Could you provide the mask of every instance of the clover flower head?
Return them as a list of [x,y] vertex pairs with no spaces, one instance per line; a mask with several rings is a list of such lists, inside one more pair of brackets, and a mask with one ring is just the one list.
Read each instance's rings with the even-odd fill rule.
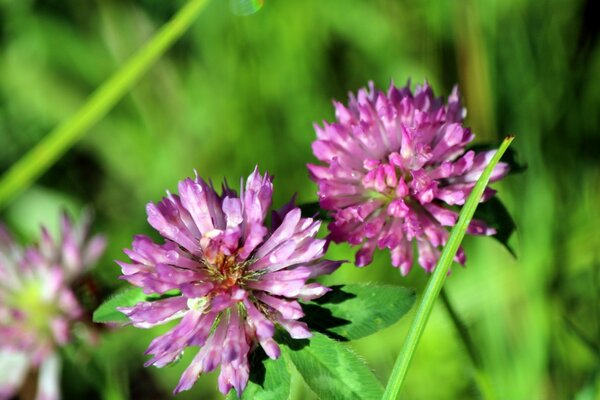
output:
[[[440,98],[436,98],[428,84],[417,86],[414,92],[407,86],[398,88],[392,84],[387,93],[375,89],[371,81],[368,89],[360,89],[355,97],[352,93],[347,107],[334,101],[336,122],[315,126],[317,137],[312,146],[314,154],[322,164],[308,166],[311,177],[318,185],[319,200],[322,208],[329,210],[334,220],[329,225],[331,239],[336,242],[346,242],[361,247],[356,255],[356,266],[370,265],[376,248],[390,250],[392,263],[405,276],[413,265],[413,245],[418,249],[418,263],[428,272],[432,271],[439,257],[439,248],[446,243],[449,235],[447,228],[456,225],[458,213],[452,206],[463,204],[495,151],[466,151],[466,147],[474,138],[473,133],[462,125],[467,111],[461,105],[458,89],[454,88],[446,103]],[[480,220],[473,220],[466,232],[477,235],[491,235],[496,232]],[[498,163],[489,181],[494,182],[505,176],[509,169],[507,163]],[[483,202],[495,194],[494,190],[486,187]],[[456,258],[462,265],[465,261],[464,251],[460,249]]]
[[0,369],[0,399],[7,399],[16,394],[30,369],[39,371],[37,399],[51,400],[60,398],[59,383],[59,360],[55,349],[70,342],[72,327],[81,319],[83,311],[70,286],[79,277],[98,260],[105,247],[105,239],[101,236],[88,237],[90,215],[86,214],[81,223],[75,224],[67,215],[63,213],[60,238],[54,239],[46,228],[42,226],[41,237],[36,245],[23,248],[16,243],[4,227],[0,226]]
[[271,359],[279,358],[280,350],[273,337],[277,325],[288,331],[292,338],[306,338],[312,336],[306,324],[298,320],[304,315],[299,301],[318,298],[330,289],[308,280],[335,270],[341,262],[320,260],[326,249],[326,240],[315,239],[321,222],[301,217],[301,212],[291,202],[272,214],[272,224],[268,228],[264,222],[270,209],[273,189],[272,178],[266,174],[262,176],[256,168],[242,187],[239,196],[225,184],[220,195],[209,183],[198,177],[181,181],[178,187],[179,195],[170,194],[157,204],[151,203],[147,206],[148,221],[166,241],[158,245],[146,236],[135,236],[132,248],[125,251],[132,263],[119,263],[123,272],[122,278],[141,288],[148,294],[164,294],[175,290],[177,295],[120,309],[136,327],[147,328],[180,318],[179,323],[165,334],[154,339],[146,352],[153,356],[146,364],[162,367],[176,361],[188,346],[201,346],[200,350],[183,374],[174,392],[190,389],[201,374],[221,367],[218,382],[220,391],[225,394],[233,388],[241,395],[249,380],[248,354],[259,345]]

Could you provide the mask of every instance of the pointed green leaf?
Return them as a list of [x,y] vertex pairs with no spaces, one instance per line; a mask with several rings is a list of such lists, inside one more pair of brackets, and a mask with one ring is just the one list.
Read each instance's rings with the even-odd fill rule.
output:
[[320,208],[319,202],[313,202],[311,203],[304,203],[297,206],[301,209],[303,217],[309,217],[325,221],[331,221],[332,219],[327,213],[327,211]]
[[140,302],[148,300],[148,296],[139,288],[127,288],[122,290],[118,291],[96,309],[93,314],[93,321],[97,323],[125,323],[129,321],[127,317],[116,309],[118,307],[126,307],[133,306]]
[[515,252],[508,243],[508,241],[515,230],[516,226],[510,214],[501,201],[496,196],[487,201],[479,204],[474,214],[474,218],[484,221],[488,226],[494,228],[497,232],[492,237],[498,241],[515,257]]
[[342,286],[334,286],[330,292],[318,299],[303,305],[306,316],[304,320],[311,328],[338,340],[352,340],[361,338],[374,333],[393,324],[409,311],[415,301],[415,294],[414,290],[399,286],[368,284],[350,284]]
[[[285,400],[289,398],[290,394],[290,386],[291,376],[288,370],[284,357],[280,356],[277,360],[268,359],[263,351],[258,350],[252,353],[250,363],[250,375],[248,384],[241,397],[241,400]],[[231,390],[227,397],[227,400],[235,400],[239,398],[234,390]]]
[[310,388],[321,399],[326,400],[333,399],[356,400],[380,400],[383,394],[383,389],[382,385],[364,362],[344,345],[321,334],[315,332],[313,338],[300,340],[292,339],[285,332],[278,335],[278,342],[282,343],[282,349],[285,356],[289,358]]

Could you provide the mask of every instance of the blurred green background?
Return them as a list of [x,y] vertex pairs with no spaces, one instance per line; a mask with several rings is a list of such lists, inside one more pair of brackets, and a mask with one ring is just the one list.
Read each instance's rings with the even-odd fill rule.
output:
[[[342,100],[372,79],[378,87],[429,80],[437,94],[446,96],[458,81],[468,109],[468,122],[481,142],[497,142],[509,132],[518,136],[513,146],[529,167],[526,173],[511,176],[496,187],[519,227],[512,240],[518,254],[517,260],[491,238],[467,238],[467,268],[455,268],[445,287],[475,338],[491,380],[491,390],[498,399],[600,399],[600,120],[600,51],[592,1],[465,0],[460,2],[425,0],[267,0],[263,10],[249,17],[233,16],[225,0],[212,0],[191,29],[143,79],[135,89],[34,185],[0,213],[0,217],[26,241],[37,237],[39,223],[55,225],[59,208],[75,210],[90,204],[96,212],[96,229],[110,237],[109,249],[95,272],[99,285],[90,305],[122,284],[114,259],[125,259],[122,250],[136,233],[153,234],[145,220],[144,204],[155,201],[195,169],[205,178],[237,182],[257,165],[276,176],[275,205],[281,205],[296,191],[300,203],[316,200],[315,186],[308,179],[305,164],[312,161],[313,121],[333,120],[332,98]],[[90,93],[131,55],[184,3],[179,0],[0,0],[0,171],[4,171],[57,124],[74,113]],[[166,369],[142,368],[144,350],[161,329],[149,331],[127,328],[107,333],[99,346],[74,345],[64,353],[63,389],[66,398],[141,399],[171,398],[170,392],[193,354],[186,354],[180,364]],[[406,399],[479,399],[474,370],[443,307],[437,307],[413,362],[403,394]],[[397,324],[373,336],[350,344],[386,382],[413,313]],[[405,279],[389,265],[389,253],[377,254],[375,265],[359,270],[347,264],[327,282],[387,282],[415,287],[420,294],[428,276],[418,267]],[[176,396],[181,399],[219,399],[213,374],[201,378],[193,390]],[[297,376],[294,382],[294,399],[314,398]],[[352,258],[354,252],[345,246],[331,246],[331,257]]]

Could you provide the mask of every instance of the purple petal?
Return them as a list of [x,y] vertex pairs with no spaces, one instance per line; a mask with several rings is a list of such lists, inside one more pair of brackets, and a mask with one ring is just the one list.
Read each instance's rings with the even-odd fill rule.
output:
[[270,338],[266,338],[268,339],[264,339],[260,340],[260,344],[269,358],[274,359],[275,359],[279,358],[281,350],[277,343],[272,339]]
[[100,235],[96,235],[89,241],[83,252],[83,264],[86,266],[90,266],[95,264],[104,252],[106,248],[107,242],[105,237]]
[[180,199],[183,206],[189,213],[198,229],[201,235],[216,228],[210,211],[215,211],[221,207],[209,207],[209,201],[214,204],[218,203],[217,196],[212,189],[202,181],[194,181],[188,178],[180,182],[178,188]]
[[290,335],[293,339],[304,339],[312,337],[312,334],[305,323],[293,320],[285,319],[279,319],[278,322]]
[[305,283],[306,279],[298,279],[296,280],[279,281],[275,280],[266,280],[252,281],[248,282],[247,286],[253,289],[271,293],[271,294],[289,297],[297,297]]
[[375,244],[372,242],[366,242],[356,254],[355,259],[355,263],[357,267],[362,267],[368,265],[372,262],[375,249]]
[[304,314],[301,307],[299,303],[295,301],[288,301],[268,295],[260,292],[256,294],[257,299],[273,308],[281,313],[282,317],[286,319],[296,319],[301,318]]
[[301,299],[306,301],[315,299],[320,297],[332,290],[318,283],[311,283],[304,286],[299,292],[298,297]]
[[227,328],[226,323],[220,323],[213,334],[209,338],[194,358],[191,363],[182,375],[178,384],[174,390],[174,394],[190,389],[196,381],[201,373],[205,372],[209,372],[215,369],[221,360],[221,351]]
[[259,245],[261,244],[268,233],[268,229],[263,226],[258,224],[251,224],[247,226],[246,231],[245,239],[243,247],[239,250],[238,255],[241,260],[246,260]]
[[261,313],[251,301],[245,300],[244,304],[248,313],[248,322],[255,331],[257,336],[260,340],[271,338],[274,334],[274,324]]
[[182,311],[187,310],[187,298],[179,296],[150,302],[141,302],[132,307],[117,307],[117,310],[123,313],[132,321],[134,326],[141,328],[149,328],[166,322],[181,315]]
[[146,354],[151,354],[154,356],[144,364],[147,366],[152,365],[159,367],[164,366],[174,361],[191,342],[197,343],[205,339],[208,335],[216,317],[216,313],[201,314],[201,312],[189,311],[184,315],[179,324],[165,334],[154,339],[146,351]]
[[273,250],[277,246],[281,243],[289,239],[293,235],[301,217],[301,209],[296,208],[286,214],[280,226],[274,231],[270,237],[258,250],[256,254],[256,258],[262,258]]
[[195,255],[198,246],[192,235],[187,230],[181,221],[178,217],[179,211],[175,209],[173,205],[167,201],[163,201],[157,205],[150,203],[146,207],[149,224],[153,227],[163,236],[179,244],[191,253]]
[[272,182],[272,178],[266,174],[262,177],[258,171],[258,167],[256,167],[252,174],[247,179],[245,191],[243,195],[244,209],[246,220],[250,223],[262,223],[266,216],[271,204],[273,187]]

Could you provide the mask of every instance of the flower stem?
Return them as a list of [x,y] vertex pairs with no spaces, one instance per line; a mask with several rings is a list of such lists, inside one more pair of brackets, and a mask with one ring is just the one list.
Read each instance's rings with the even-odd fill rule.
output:
[[488,183],[494,168],[514,138],[510,136],[505,138],[497,152],[492,158],[475,185],[465,204],[462,209],[457,223],[452,230],[448,242],[444,248],[433,273],[426,288],[422,299],[401,351],[396,361],[382,400],[392,400],[398,398],[414,353],[422,335],[436,300],[443,286],[448,270],[464,236],[467,228],[473,216],[484,190]]
[[34,147],[11,167],[0,180],[0,210],[17,195],[28,187],[36,179],[41,175],[84,135],[89,129],[109,112],[112,108],[131,88],[144,74],[172,45],[191,25],[206,5],[209,0],[189,0],[151,39],[118,70],[90,95],[88,99],[73,116],[65,120],[47,135]]

